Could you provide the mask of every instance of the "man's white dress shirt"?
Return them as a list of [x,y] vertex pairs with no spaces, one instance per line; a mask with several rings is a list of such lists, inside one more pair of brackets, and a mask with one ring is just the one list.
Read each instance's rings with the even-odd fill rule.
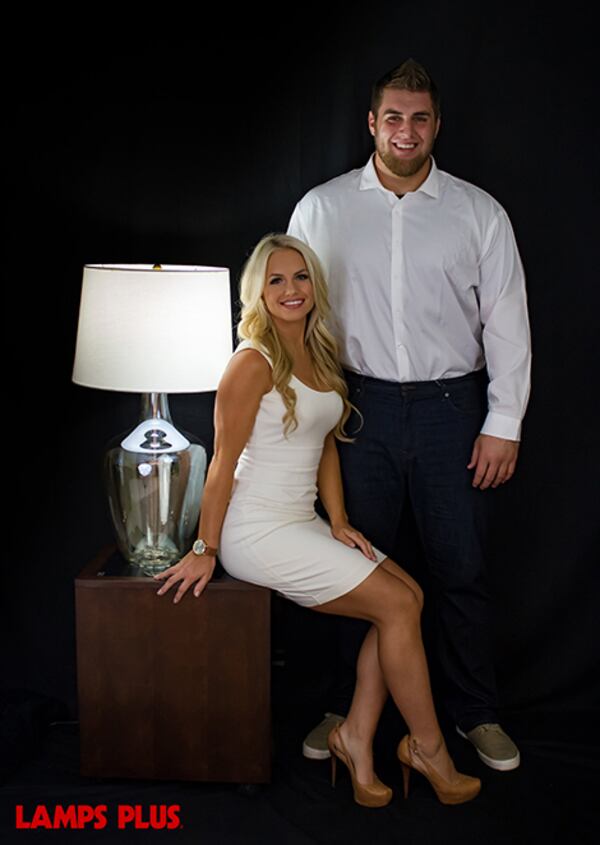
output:
[[485,191],[437,169],[434,161],[428,176],[418,189],[399,198],[381,185],[372,158],[363,169],[353,170],[309,191],[296,206],[287,231],[312,246],[323,263],[329,287],[332,316],[330,324],[339,341],[342,362],[347,369],[387,381],[426,381],[461,376],[487,366],[489,378],[488,398],[489,410],[481,433],[518,441],[529,394],[530,346],[524,275],[510,222],[503,208]]

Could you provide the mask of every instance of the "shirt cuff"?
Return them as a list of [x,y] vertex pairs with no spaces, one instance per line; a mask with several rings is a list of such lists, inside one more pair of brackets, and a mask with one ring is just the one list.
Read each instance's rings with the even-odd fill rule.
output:
[[496,437],[513,441],[520,441],[521,433],[521,420],[506,416],[490,411],[487,415],[480,433]]

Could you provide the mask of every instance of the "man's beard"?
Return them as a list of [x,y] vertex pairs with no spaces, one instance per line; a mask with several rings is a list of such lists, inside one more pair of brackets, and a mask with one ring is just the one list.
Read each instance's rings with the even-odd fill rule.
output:
[[431,153],[422,154],[408,160],[400,160],[395,156],[389,152],[378,148],[377,151],[380,158],[389,170],[396,176],[406,178],[415,175],[429,159]]

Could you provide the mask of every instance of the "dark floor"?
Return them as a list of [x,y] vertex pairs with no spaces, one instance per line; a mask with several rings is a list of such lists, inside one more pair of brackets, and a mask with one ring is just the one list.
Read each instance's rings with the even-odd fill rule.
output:
[[[171,782],[102,781],[79,776],[78,726],[73,723],[56,723],[47,729],[43,738],[30,748],[29,757],[14,767],[0,789],[1,800],[0,841],[6,843],[29,841],[117,842],[121,843],[159,837],[200,845],[280,842],[292,845],[315,843],[403,843],[430,845],[453,843],[574,845],[596,842],[600,825],[599,758],[587,745],[593,720],[582,714],[504,714],[504,722],[521,746],[522,766],[510,773],[494,772],[480,763],[470,746],[448,728],[447,741],[458,768],[483,778],[482,794],[471,804],[454,807],[441,806],[425,779],[414,775],[408,801],[401,798],[401,772],[393,752],[404,727],[390,707],[384,716],[375,749],[379,776],[394,788],[395,796],[388,808],[369,810],[353,804],[349,778],[344,770],[334,791],[329,784],[329,763],[305,760],[301,754],[302,736],[320,715],[314,690],[284,668],[273,668],[274,762],[272,784],[252,790],[230,785]],[[23,804],[25,818],[30,820],[37,804],[83,804],[108,806],[108,824],[105,830],[16,830],[16,805]],[[147,813],[151,804],[179,804],[181,827],[174,830],[115,830],[116,807],[120,804],[140,804]]]

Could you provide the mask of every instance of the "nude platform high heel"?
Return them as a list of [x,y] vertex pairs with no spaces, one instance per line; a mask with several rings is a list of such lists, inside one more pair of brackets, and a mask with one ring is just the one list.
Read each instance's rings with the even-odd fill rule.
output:
[[332,786],[335,786],[337,758],[348,768],[352,783],[355,802],[361,806],[374,808],[386,806],[391,801],[393,793],[391,789],[380,781],[376,775],[373,784],[362,784],[358,782],[353,761],[345,746],[338,725],[330,733],[328,739],[328,746],[331,754],[332,774]]
[[427,778],[441,803],[449,805],[464,803],[476,797],[481,790],[481,780],[458,772],[456,781],[451,782],[445,779],[433,766],[431,762],[424,754],[419,747],[418,741],[407,735],[400,742],[397,751],[397,755],[402,765],[404,792],[404,797],[408,797],[408,788],[411,769],[415,769]]

